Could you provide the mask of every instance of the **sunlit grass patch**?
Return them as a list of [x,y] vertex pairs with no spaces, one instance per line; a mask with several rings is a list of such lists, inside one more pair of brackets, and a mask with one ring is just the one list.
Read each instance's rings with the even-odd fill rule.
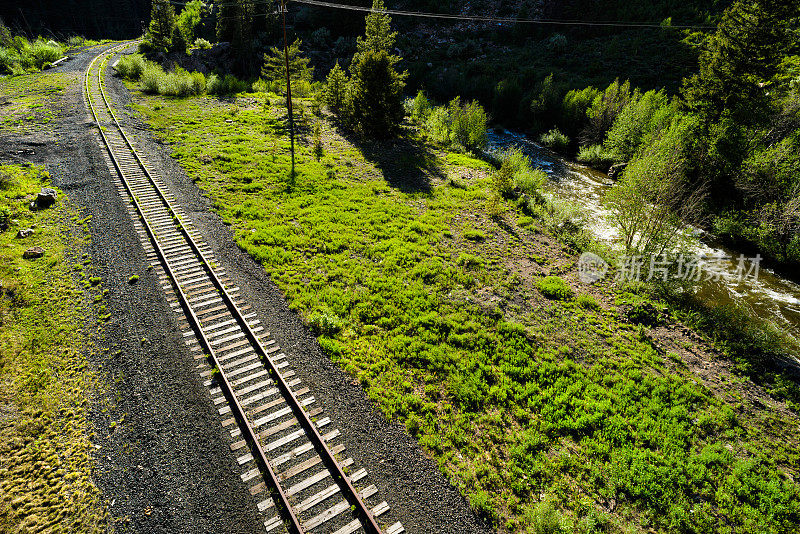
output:
[[[75,270],[83,239],[80,229],[73,229],[78,216],[62,192],[56,205],[45,210],[29,211],[28,204],[43,185],[49,185],[48,175],[41,168],[0,165],[0,212],[8,216],[9,228],[0,233],[0,400],[4,407],[3,425],[0,430],[0,532],[42,532],[59,526],[78,533],[105,530],[105,513],[100,502],[100,495],[91,478],[90,443],[86,409],[96,382],[87,367],[85,350],[90,343],[84,327],[92,322],[91,306],[84,304],[83,293],[73,276],[84,277],[83,270]],[[44,249],[44,256],[37,259],[22,259],[23,252],[34,245]],[[34,234],[22,239],[15,237],[19,229],[34,228]],[[93,278],[86,281],[87,285],[93,285]]]
[[28,133],[41,130],[43,126],[54,120],[61,112],[63,92],[70,84],[77,83],[77,75],[64,73],[39,73],[5,78],[0,78],[0,100],[5,100],[10,103],[0,106],[0,132],[21,133]]

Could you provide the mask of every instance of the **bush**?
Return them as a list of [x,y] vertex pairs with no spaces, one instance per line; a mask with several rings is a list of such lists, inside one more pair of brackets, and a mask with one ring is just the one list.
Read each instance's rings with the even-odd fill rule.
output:
[[236,78],[235,76],[228,74],[221,78],[221,77],[215,74],[211,74],[206,81],[206,91],[210,94],[220,95],[241,93],[247,91],[249,88],[247,83]]
[[593,168],[606,172],[614,162],[614,157],[599,144],[594,144],[580,149],[576,160]]
[[547,174],[540,169],[533,168],[530,158],[522,153],[520,149],[515,147],[505,152],[501,158],[501,167],[492,176],[495,191],[505,197],[512,197],[514,188],[532,197],[536,203],[542,200],[540,189],[547,179]]
[[570,139],[557,128],[554,128],[541,136],[539,140],[541,144],[555,151],[563,153],[566,152],[570,143]]
[[547,298],[553,300],[566,300],[571,299],[574,295],[573,290],[560,278],[556,276],[546,276],[537,283],[538,290]]
[[677,110],[663,91],[649,91],[639,97],[635,92],[630,102],[626,105],[615,119],[603,146],[609,154],[613,154],[615,161],[622,162],[627,162],[635,155],[641,146],[648,145],[656,134],[669,125],[670,121]]
[[271,87],[269,83],[264,80],[260,78],[252,84],[252,92],[264,93],[269,92]]
[[484,109],[476,100],[463,107],[456,106],[454,109],[450,109],[450,118],[452,122],[452,137],[453,141],[468,151],[473,151],[484,148],[487,144],[487,126],[488,118]]
[[630,81],[620,83],[618,79],[613,82],[601,93],[596,96],[587,112],[587,125],[581,133],[581,144],[585,145],[602,143],[608,131],[612,126],[616,118],[625,107],[636,95],[630,91]]
[[7,39],[6,46],[0,47],[0,73],[19,75],[36,70],[41,70],[44,66],[57,60],[62,57],[65,49],[62,45],[53,41],[46,41],[39,39],[31,43],[26,38],[19,36]]
[[117,63],[115,67],[117,74],[123,78],[134,81],[139,80],[145,68],[145,61],[142,55],[138,54],[130,54],[122,57]]
[[30,53],[33,59],[33,65],[36,69],[40,69],[45,65],[53,62],[61,58],[63,55],[64,50],[62,46],[52,41],[43,42],[45,41],[36,40],[31,46]]
[[450,143],[450,117],[446,108],[440,106],[433,108],[424,124],[424,128],[429,138],[438,143],[446,145]]
[[582,308],[592,310],[596,310],[600,308],[598,301],[590,295],[581,294],[576,299],[576,303]]
[[212,44],[207,40],[203,38],[197,38],[194,42],[194,47],[200,49],[210,49],[212,48]]
[[142,92],[150,94],[159,94],[159,84],[160,80],[164,75],[164,70],[158,65],[147,61],[146,63],[140,77],[140,85]]
[[407,111],[411,118],[419,123],[424,123],[428,117],[431,111],[431,106],[429,101],[422,90],[420,90],[414,99],[410,101],[407,107]]

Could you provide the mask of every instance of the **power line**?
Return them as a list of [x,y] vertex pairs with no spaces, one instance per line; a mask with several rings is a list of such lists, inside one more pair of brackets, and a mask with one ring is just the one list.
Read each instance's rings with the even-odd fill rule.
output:
[[[288,1],[312,6],[369,13],[373,12],[394,15],[423,18],[507,24],[538,24],[543,25],[616,27],[629,28],[659,28],[666,27],[659,23],[644,23],[617,21],[603,21],[591,22],[576,20],[552,19],[527,19],[508,17],[500,17],[477,15],[457,15],[453,14],[387,9],[374,10],[370,7],[341,4],[319,0],[288,0]],[[668,25],[667,28],[684,29],[713,30],[717,26],[709,25]],[[225,1],[227,2],[210,2],[205,5],[215,7],[230,7],[238,5],[238,2]],[[253,0],[247,3],[253,6],[274,4],[274,0]],[[168,0],[171,4],[184,6],[188,3],[176,0]]]
[[[294,2],[313,6],[346,10],[423,18],[441,19],[480,22],[487,22],[505,24],[519,24],[517,23],[548,25],[567,25],[640,28],[663,28],[662,24],[655,23],[615,22],[590,22],[574,20],[539,19],[525,19],[505,17],[497,17],[477,15],[460,15],[389,9],[375,9],[367,7],[340,4],[318,0],[290,0]],[[717,29],[713,25],[671,25],[665,27],[677,29]]]

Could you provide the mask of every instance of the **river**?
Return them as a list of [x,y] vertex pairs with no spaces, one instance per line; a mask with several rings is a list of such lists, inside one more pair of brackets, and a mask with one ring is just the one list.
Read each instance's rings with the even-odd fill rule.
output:
[[[702,275],[695,286],[698,296],[706,302],[717,304],[735,303],[742,306],[754,316],[772,322],[796,341],[800,340],[800,285],[782,276],[758,262],[758,272],[756,277],[752,259],[746,256],[741,264],[741,254],[723,245],[711,235],[688,227],[686,234],[691,236],[689,244],[692,253],[700,257]],[[503,132],[489,131],[489,150],[496,152],[515,145],[531,158],[533,165],[546,171],[550,178],[545,185],[545,195],[569,202],[580,207],[586,226],[600,239],[614,243],[617,233],[610,221],[609,212],[603,207],[602,200],[607,190],[613,185],[613,181],[606,175],[588,167],[567,161],[520,134],[503,129]]]

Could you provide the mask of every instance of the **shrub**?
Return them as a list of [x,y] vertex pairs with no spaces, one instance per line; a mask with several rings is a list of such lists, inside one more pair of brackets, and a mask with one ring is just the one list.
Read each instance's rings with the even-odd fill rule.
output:
[[155,63],[147,62],[145,65],[140,77],[140,85],[143,92],[150,94],[159,94],[159,86],[160,80],[164,75],[163,69]]
[[596,169],[606,172],[614,162],[614,157],[599,144],[589,145],[591,146],[581,147],[577,156],[577,161],[578,161]]
[[557,128],[554,128],[541,136],[539,140],[541,144],[555,151],[563,153],[567,151],[570,141],[568,137]]
[[212,48],[212,44],[207,40],[203,38],[197,38],[194,42],[194,47],[200,49],[210,49]]
[[308,319],[308,324],[316,334],[321,335],[330,336],[335,334],[341,330],[345,325],[345,321],[334,314],[326,312],[313,312]]
[[592,310],[596,310],[600,308],[598,301],[590,295],[581,294],[576,298],[576,302],[581,308]]
[[139,80],[145,68],[145,61],[142,55],[138,54],[124,55],[117,63],[115,67],[116,71],[122,77],[134,81]]
[[505,197],[507,198],[512,196],[514,187],[513,182],[513,171],[510,166],[505,162],[492,174],[492,180],[494,189],[501,197]]
[[239,80],[234,76],[230,74],[221,77],[216,74],[210,74],[206,81],[206,93],[219,95],[232,94],[243,92],[248,90],[248,85],[246,82]]
[[635,92],[630,102],[626,105],[615,119],[605,141],[604,146],[608,153],[613,154],[615,161],[626,162],[633,157],[642,145],[647,145],[658,132],[669,125],[671,119],[677,111],[675,105],[670,103],[669,99],[663,91],[649,91],[639,97]]
[[572,90],[566,93],[562,101],[561,117],[561,123],[568,135],[575,136],[586,126],[588,120],[587,113],[593,102],[599,96],[600,91],[593,87],[588,87],[582,90]]
[[625,253],[658,254],[671,251],[678,239],[681,226],[681,218],[691,219],[697,216],[704,199],[704,191],[689,181],[690,165],[700,159],[697,145],[699,120],[692,116],[677,116],[668,130],[629,164],[622,179],[615,184],[606,195],[605,201],[610,210],[610,219],[619,231]]
[[64,50],[62,46],[52,41],[45,42],[38,40],[31,45],[29,53],[33,59],[32,61],[33,65],[36,69],[40,69],[46,64],[54,62],[62,57]]
[[453,141],[464,148],[468,151],[473,151],[484,148],[487,144],[487,126],[488,118],[484,109],[476,100],[463,107],[456,106],[454,109],[450,109],[450,118],[452,122],[452,137]]
[[533,534],[565,534],[570,531],[569,527],[566,520],[550,501],[545,501],[535,504],[526,514],[525,520],[531,525],[529,531]]
[[429,101],[422,90],[420,90],[414,99],[410,101],[407,111],[411,118],[419,123],[424,123],[428,117],[431,111],[431,106]]
[[588,124],[581,134],[581,144],[585,145],[601,143],[616,118],[623,109],[636,95],[631,92],[629,80],[621,84],[617,78],[601,93],[596,96],[587,112]]
[[547,298],[553,300],[567,300],[572,298],[574,294],[573,290],[560,278],[557,276],[546,276],[537,283],[538,290]]
[[505,197],[512,197],[514,187],[523,193],[532,197],[534,201],[538,202],[542,200],[541,193],[541,187],[547,178],[547,174],[540,169],[534,169],[530,159],[519,148],[515,147],[505,152],[501,158],[501,167],[492,176],[495,191]]
[[425,122],[424,128],[429,138],[438,143],[446,145],[450,143],[450,117],[446,108],[442,107],[434,107]]
[[255,81],[252,85],[252,91],[262,93],[268,92],[270,89],[270,84],[263,79],[259,78],[259,79]]

